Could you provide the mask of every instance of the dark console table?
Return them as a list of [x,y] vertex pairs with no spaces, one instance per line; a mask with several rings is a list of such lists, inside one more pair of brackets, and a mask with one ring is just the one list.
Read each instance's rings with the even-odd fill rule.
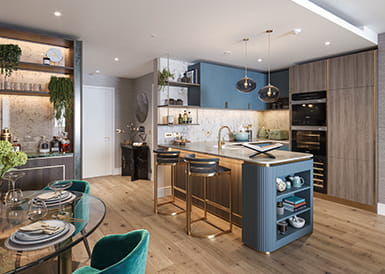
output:
[[149,148],[147,145],[137,146],[121,144],[122,154],[122,176],[131,176],[132,181],[139,179],[148,179],[149,167],[150,157]]

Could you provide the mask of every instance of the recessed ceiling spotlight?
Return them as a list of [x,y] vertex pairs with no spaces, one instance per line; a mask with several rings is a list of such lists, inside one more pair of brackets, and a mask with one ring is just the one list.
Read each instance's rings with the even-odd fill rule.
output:
[[63,14],[59,11],[55,11],[54,14],[55,16],[59,17]]
[[258,62],[262,62],[264,60],[262,58],[258,58],[257,60]]
[[300,28],[296,28],[292,31],[294,35],[296,35],[302,32],[302,29]]
[[119,61],[119,59],[120,58],[116,57],[115,56],[114,61]]
[[96,72],[94,73],[100,73],[100,70],[98,69],[94,71]]
[[328,46],[332,43],[330,41],[326,41],[324,44],[326,46]]
[[229,49],[228,51],[224,51],[224,55],[231,55],[232,53]]

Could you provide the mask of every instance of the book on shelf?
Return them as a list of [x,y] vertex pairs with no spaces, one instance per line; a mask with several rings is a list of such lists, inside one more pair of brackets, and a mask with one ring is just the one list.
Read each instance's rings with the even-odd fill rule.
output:
[[286,207],[297,208],[301,206],[306,205],[306,204],[305,200],[304,202],[302,202],[298,204],[294,205],[289,203],[283,202],[283,206],[284,205],[288,206]]
[[294,196],[290,197],[288,197],[283,200],[284,202],[295,205],[296,204],[297,204],[301,203],[305,201],[305,198]]
[[289,207],[286,205],[284,205],[284,209],[292,212],[296,212],[306,208],[307,207],[306,203],[305,205],[303,205],[297,208]]
[[256,145],[247,144],[243,144],[241,145],[247,148],[251,149],[258,152],[266,152],[271,150],[276,149],[284,145],[280,143],[274,143],[266,142],[268,143],[263,143]]

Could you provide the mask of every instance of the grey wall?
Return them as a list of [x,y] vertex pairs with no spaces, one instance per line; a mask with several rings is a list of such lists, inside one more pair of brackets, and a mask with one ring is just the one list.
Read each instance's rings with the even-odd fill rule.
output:
[[[149,146],[151,152],[153,149],[153,134],[152,130],[153,120],[154,115],[153,114],[153,110],[157,108],[153,106],[152,90],[153,78],[153,73],[149,73],[139,78],[133,80],[133,96],[131,101],[134,105],[132,109],[132,114],[134,117],[134,122],[136,126],[145,126],[145,131],[147,135],[146,141]],[[149,104],[149,111],[146,119],[142,124],[136,119],[135,114],[137,106],[136,101],[136,96],[140,93],[145,93],[147,96]],[[152,163],[151,166],[152,168]]]
[[385,33],[379,34],[378,55],[378,91],[377,106],[378,116],[377,147],[377,155],[378,159],[377,164],[378,198],[378,202],[385,203],[385,107],[382,102],[385,102]]
[[[100,75],[96,74],[90,75],[88,74],[83,76],[83,85],[105,87],[111,87],[115,89],[115,127],[118,128],[125,129],[127,124],[131,121],[134,121],[134,102],[133,98],[135,98],[133,86],[134,81],[130,79],[113,77]],[[114,168],[121,168],[121,155],[120,144],[125,138],[125,136],[116,134],[115,137],[115,159]]]

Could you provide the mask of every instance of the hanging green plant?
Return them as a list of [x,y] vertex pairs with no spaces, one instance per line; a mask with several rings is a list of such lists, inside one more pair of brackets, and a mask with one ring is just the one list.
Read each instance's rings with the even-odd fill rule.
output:
[[54,107],[55,113],[55,119],[60,120],[63,115],[67,120],[71,117],[73,109],[73,83],[71,78],[51,76],[51,78],[48,86],[50,98],[50,102],[52,102]]
[[159,71],[159,80],[158,85],[159,83],[160,88],[162,88],[167,85],[169,78],[170,78],[174,79],[174,74],[171,73],[168,69],[164,68],[160,73]]
[[5,78],[11,76],[12,72],[17,70],[18,65],[19,63],[19,59],[22,53],[22,52],[21,48],[17,45],[13,44],[1,44],[0,47],[0,72],[1,74],[5,74]]

